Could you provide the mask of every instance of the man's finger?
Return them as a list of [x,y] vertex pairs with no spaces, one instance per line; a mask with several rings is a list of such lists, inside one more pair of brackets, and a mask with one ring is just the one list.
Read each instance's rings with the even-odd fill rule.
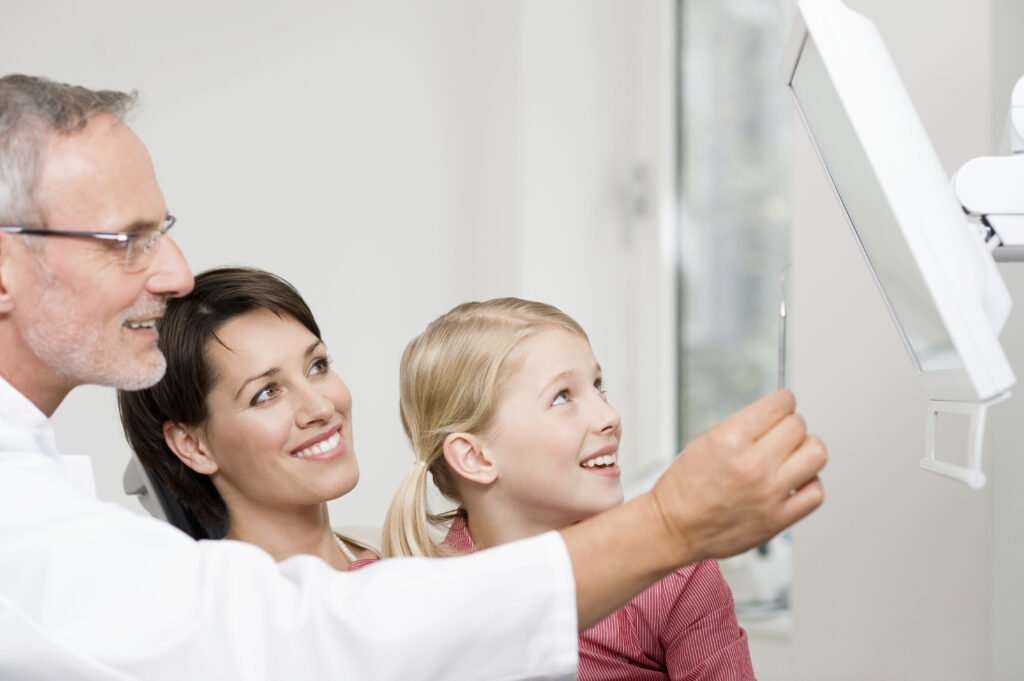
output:
[[783,503],[780,515],[777,519],[782,527],[788,527],[805,517],[818,508],[824,502],[824,488],[819,478],[815,477],[802,487],[794,491]]
[[792,393],[787,389],[782,389],[766,396],[728,417],[722,424],[726,428],[736,430],[738,436],[752,442],[756,440],[787,416],[795,411],[795,399]]
[[805,442],[807,435],[806,424],[802,416],[795,412],[786,416],[780,421],[766,431],[755,443],[754,449],[760,455],[774,462],[773,470],[778,466]]
[[799,490],[815,478],[827,462],[827,449],[824,443],[814,435],[806,437],[799,447],[780,464],[777,474],[780,488],[784,490]]

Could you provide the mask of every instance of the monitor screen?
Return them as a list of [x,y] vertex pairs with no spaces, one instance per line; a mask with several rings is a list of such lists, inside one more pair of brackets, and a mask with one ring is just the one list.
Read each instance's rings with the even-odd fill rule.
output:
[[818,152],[891,312],[892,316],[917,367],[923,371],[958,369],[963,365],[879,181],[853,128],[813,41],[807,41],[800,56],[799,68],[794,72],[791,87],[804,117],[813,131]]
[[984,401],[1004,394],[1016,381],[997,337],[1012,305],[1009,293],[976,228],[968,222],[877,29],[864,17],[848,9],[840,0],[800,0],[784,63],[784,74],[813,144],[915,367],[921,371],[932,401]]

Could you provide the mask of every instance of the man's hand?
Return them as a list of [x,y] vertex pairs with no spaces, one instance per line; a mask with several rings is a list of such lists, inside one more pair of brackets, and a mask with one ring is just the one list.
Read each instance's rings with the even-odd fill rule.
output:
[[795,413],[795,399],[788,390],[780,390],[741,410],[688,445],[654,486],[650,496],[668,536],[680,547],[684,558],[728,557],[758,545],[815,510],[823,502],[824,494],[818,474],[827,461],[827,448],[818,438],[808,435],[802,417]]
[[793,395],[785,389],[752,404],[688,445],[654,486],[653,490],[631,501],[561,531],[572,561],[577,588],[578,625],[585,630],[672,570],[708,557],[728,557],[760,544],[817,508],[823,502],[823,490],[817,475],[828,458],[823,442],[807,434],[803,419],[796,413]]

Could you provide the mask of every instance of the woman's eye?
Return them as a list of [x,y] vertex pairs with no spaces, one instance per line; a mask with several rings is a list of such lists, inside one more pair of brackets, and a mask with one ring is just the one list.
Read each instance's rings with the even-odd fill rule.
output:
[[594,383],[594,387],[599,394],[606,395],[607,391],[604,386],[603,379],[598,378]]
[[310,373],[315,374],[321,374],[329,372],[332,362],[332,358],[324,356],[316,359],[311,366]]
[[272,399],[278,395],[281,389],[275,384],[270,384],[261,389],[255,394],[250,402],[250,406],[256,406]]
[[552,402],[552,406],[568,403],[569,399],[569,390],[561,390],[556,396]]

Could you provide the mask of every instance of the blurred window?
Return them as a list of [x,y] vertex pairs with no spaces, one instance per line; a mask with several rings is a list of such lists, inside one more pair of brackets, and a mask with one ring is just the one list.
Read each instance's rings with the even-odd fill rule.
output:
[[[780,72],[781,52],[788,35],[792,6],[791,0],[678,0],[679,156],[679,363],[680,447],[736,410],[779,387],[780,309],[784,287],[782,275],[789,262],[789,228],[791,216],[791,103]],[[785,533],[768,544],[720,564],[735,595],[738,613],[744,625],[764,617],[774,617],[787,612],[790,577],[790,533]]]
[[679,179],[680,183],[679,364],[680,444],[685,443],[744,405],[774,390],[778,384],[779,316],[782,293],[781,275],[789,260],[791,119],[789,96],[780,73],[781,50],[788,35],[791,0],[678,0],[679,34]]

